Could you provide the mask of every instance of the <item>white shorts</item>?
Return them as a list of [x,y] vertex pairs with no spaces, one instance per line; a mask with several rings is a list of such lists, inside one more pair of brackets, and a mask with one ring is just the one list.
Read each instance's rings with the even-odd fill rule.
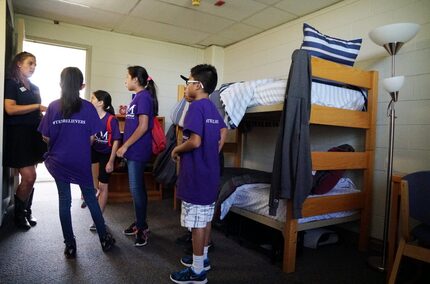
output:
[[182,201],[181,212],[181,226],[189,228],[189,229],[194,228],[205,228],[208,222],[211,222],[213,218],[215,206],[215,202],[209,205],[197,205]]

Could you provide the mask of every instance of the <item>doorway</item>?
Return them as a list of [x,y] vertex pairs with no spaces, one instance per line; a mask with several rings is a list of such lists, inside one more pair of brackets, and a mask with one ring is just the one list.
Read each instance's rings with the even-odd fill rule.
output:
[[[66,46],[57,44],[32,40],[24,40],[23,45],[23,50],[31,53],[35,55],[37,64],[36,69],[33,75],[30,79],[32,83],[39,87],[43,105],[48,106],[51,102],[60,98],[61,89],[60,88],[60,75],[62,70],[66,67],[72,66],[77,67],[81,70],[84,75],[84,82],[88,82],[85,77],[87,69],[87,49],[80,47],[73,47],[69,45]],[[37,168],[37,182],[54,181],[52,177],[43,164],[39,164]],[[80,93],[81,98],[85,98],[85,88]]]

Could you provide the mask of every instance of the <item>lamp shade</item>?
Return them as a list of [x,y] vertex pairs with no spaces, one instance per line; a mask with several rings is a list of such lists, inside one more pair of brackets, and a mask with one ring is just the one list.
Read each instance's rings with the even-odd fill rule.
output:
[[385,90],[389,93],[391,93],[398,92],[403,85],[404,83],[404,76],[395,76],[397,77],[392,77],[384,79],[382,82],[382,84]]
[[394,24],[385,25],[374,29],[369,33],[369,36],[373,42],[380,46],[384,46],[385,44],[398,42],[405,43],[412,39],[416,35],[419,30],[420,26],[414,23],[398,23]]

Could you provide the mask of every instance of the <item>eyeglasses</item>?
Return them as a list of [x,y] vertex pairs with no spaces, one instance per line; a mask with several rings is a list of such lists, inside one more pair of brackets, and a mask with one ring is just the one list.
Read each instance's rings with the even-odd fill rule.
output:
[[192,80],[187,80],[185,84],[188,86],[190,84],[196,83],[200,83],[200,81]]
[[187,86],[191,85],[189,84],[200,83],[201,87],[204,88],[202,83],[200,81],[194,80],[188,80],[185,82],[186,86]]

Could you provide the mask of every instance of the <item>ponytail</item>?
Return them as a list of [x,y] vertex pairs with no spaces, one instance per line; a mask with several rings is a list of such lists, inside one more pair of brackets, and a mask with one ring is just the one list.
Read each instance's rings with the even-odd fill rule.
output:
[[115,113],[114,109],[112,105],[112,101],[111,96],[107,91],[101,90],[96,90],[98,91],[93,92],[94,95],[98,101],[103,101],[103,110],[113,115],[115,115]]
[[150,76],[149,79],[147,82],[146,88],[151,94],[153,101],[153,108],[154,116],[158,116],[158,104],[157,93],[155,83]]
[[145,68],[141,66],[130,66],[127,68],[131,78],[137,78],[138,81],[141,86],[147,89],[150,93],[153,100],[153,110],[154,116],[158,116],[158,103],[156,87],[155,83],[152,78],[148,74]]
[[110,106],[104,107],[104,110],[112,115],[115,115],[115,113],[114,109],[112,105],[108,105]]
[[76,67],[67,67],[62,70],[60,77],[61,95],[60,102],[61,100],[61,109],[63,118],[69,118],[75,113],[79,112],[82,102],[80,97],[79,92],[83,84],[83,75],[81,71]]

